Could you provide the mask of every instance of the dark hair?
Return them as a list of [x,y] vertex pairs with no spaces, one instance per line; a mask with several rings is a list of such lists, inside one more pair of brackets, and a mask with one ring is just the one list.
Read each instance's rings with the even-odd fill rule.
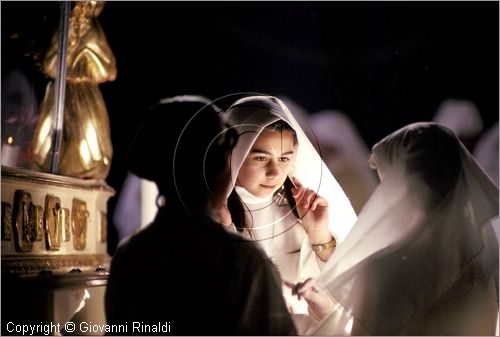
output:
[[294,146],[298,141],[297,136],[295,131],[289,124],[282,120],[278,120],[278,121],[272,123],[265,127],[265,130],[274,131],[281,131],[279,132],[287,131],[291,133],[293,137],[294,141]]
[[180,201],[189,207],[202,207],[217,175],[223,171],[226,164],[226,150],[219,139],[222,128],[216,107],[206,103],[206,98],[195,100],[188,101],[182,100],[171,100],[163,104],[158,104],[149,109],[145,119],[134,139],[129,154],[129,168],[131,172],[143,178],[154,181],[162,194],[166,195],[169,200]]
[[[232,219],[233,223],[238,231],[242,231],[247,228],[252,228],[251,223],[247,223],[245,215],[246,211],[252,216],[251,212],[248,208],[242,201],[234,189],[233,190],[228,199],[228,208],[230,212]],[[292,195],[291,188],[295,187],[289,177],[287,177],[283,185],[283,190],[285,199],[289,205],[292,212],[296,218],[300,218],[296,208],[295,200]]]
[[[403,140],[403,144],[408,154],[408,159],[406,163],[406,169],[409,173],[415,172],[421,176],[424,182],[434,194],[432,202],[438,203],[453,191],[459,178],[462,168],[459,151],[460,144],[458,139],[451,130],[434,124],[430,124],[427,126],[412,130],[406,134]],[[409,144],[408,137],[412,137],[413,141]],[[417,133],[417,136],[411,136],[412,133]]]
[[[228,208],[231,214],[232,220],[237,230],[242,231],[247,228],[251,228],[251,224],[247,223],[245,213],[248,212],[252,218],[251,212],[242,201],[234,189],[228,197]],[[292,213],[299,219],[298,211],[297,213],[295,200],[292,195],[291,189],[294,185],[290,178],[286,177],[283,185],[284,197],[290,206]],[[288,131],[292,133],[294,141],[294,145],[298,143],[296,132],[289,124],[282,120],[279,120],[265,127],[265,130],[269,130],[273,131],[278,130],[281,132]]]

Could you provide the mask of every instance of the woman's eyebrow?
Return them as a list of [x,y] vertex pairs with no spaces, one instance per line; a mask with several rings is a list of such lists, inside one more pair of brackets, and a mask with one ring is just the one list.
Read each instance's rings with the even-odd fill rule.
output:
[[250,153],[259,153],[263,154],[272,155],[272,153],[263,149],[257,148],[255,148],[251,150]]
[[[257,153],[262,154],[273,155],[272,153],[263,149],[257,148],[255,148],[251,150],[250,153]],[[294,151],[292,150],[281,154],[282,156],[289,155],[293,155]]]

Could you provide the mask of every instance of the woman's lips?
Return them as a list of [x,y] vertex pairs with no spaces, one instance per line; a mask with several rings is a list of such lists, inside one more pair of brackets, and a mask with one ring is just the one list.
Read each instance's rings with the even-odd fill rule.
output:
[[271,189],[271,190],[275,188],[277,186],[275,185],[270,185],[260,184],[260,186],[266,189]]

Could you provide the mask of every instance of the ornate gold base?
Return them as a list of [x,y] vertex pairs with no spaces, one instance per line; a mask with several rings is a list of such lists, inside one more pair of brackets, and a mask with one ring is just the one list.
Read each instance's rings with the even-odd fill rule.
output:
[[2,200],[1,237],[2,272],[29,273],[38,273],[42,271],[59,272],[65,273],[74,270],[87,271],[108,270],[110,258],[107,254],[107,241],[106,237],[107,221],[107,200],[114,194],[114,190],[101,180],[86,180],[7,167],[2,166],[2,188],[1,192]]
[[106,255],[73,255],[51,256],[35,256],[31,255],[22,257],[18,256],[2,256],[2,271],[6,272],[25,273],[37,273],[49,271],[59,271],[68,272],[73,270],[75,271],[109,271],[110,256]]
[[[67,333],[62,328],[83,304],[83,309],[79,313],[83,320],[97,324],[105,324],[105,319],[103,303],[109,270],[110,258],[107,252],[106,230],[107,226],[107,201],[115,192],[103,181],[74,178],[7,167],[2,166],[1,197],[2,201],[1,232],[2,290],[2,335],[10,333],[19,334],[13,327],[22,325],[59,327],[48,334],[57,335]],[[39,331],[34,334],[47,334]]]

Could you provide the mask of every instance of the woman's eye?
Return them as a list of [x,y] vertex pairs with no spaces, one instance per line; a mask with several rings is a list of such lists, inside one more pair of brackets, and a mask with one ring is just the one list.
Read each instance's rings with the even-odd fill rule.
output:
[[258,161],[265,161],[268,159],[265,157],[255,157],[254,159]]
[[280,156],[279,161],[283,162],[287,162],[291,159],[290,158],[286,157],[281,157]]

